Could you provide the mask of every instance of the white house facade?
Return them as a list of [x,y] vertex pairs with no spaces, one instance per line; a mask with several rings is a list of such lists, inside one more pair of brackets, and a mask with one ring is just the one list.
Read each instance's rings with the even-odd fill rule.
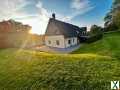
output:
[[45,45],[51,47],[64,48],[65,48],[65,44],[64,37],[63,35],[58,35],[56,36],[45,36]]
[[45,45],[51,47],[64,48],[66,48],[74,46],[78,44],[79,43],[77,38],[75,37],[68,38],[64,38],[64,35],[56,35],[58,36],[54,35],[56,36],[45,36]]
[[75,45],[80,44],[77,37],[73,37],[69,38],[66,38],[65,41],[65,48],[72,47],[73,46],[77,46]]

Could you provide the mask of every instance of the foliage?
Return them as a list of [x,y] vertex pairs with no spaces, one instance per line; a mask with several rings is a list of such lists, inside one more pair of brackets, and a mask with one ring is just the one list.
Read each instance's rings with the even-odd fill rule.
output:
[[104,16],[105,25],[104,23],[105,27],[109,26],[110,22],[111,24],[112,18],[112,9],[111,12],[107,13],[105,17]]
[[101,34],[97,35],[91,36],[86,39],[86,43],[92,43],[101,39],[102,39],[103,35]]
[[[107,26],[107,24],[106,25],[104,29],[104,32],[108,32],[108,31],[114,31],[119,29],[118,26],[115,23],[112,23]],[[107,23],[107,22],[106,22]]]
[[115,5],[119,3],[120,3],[120,0],[114,0],[113,6],[114,5]]
[[120,29],[120,0],[114,0],[112,7],[112,8],[106,15],[104,19],[105,23],[105,30],[108,31],[112,30],[116,30]]
[[103,35],[103,31],[102,28],[96,25],[92,25],[89,33],[89,37],[87,37],[86,42],[89,43],[94,42],[101,39]]
[[90,34],[91,36],[98,35],[102,34],[102,28],[96,25],[92,25],[90,30]]
[[120,28],[120,11],[116,11],[114,14],[113,19],[114,24],[115,23],[118,28]]

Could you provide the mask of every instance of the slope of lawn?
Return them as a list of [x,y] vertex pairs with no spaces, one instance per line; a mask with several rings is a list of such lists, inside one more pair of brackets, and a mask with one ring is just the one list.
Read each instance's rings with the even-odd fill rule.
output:
[[80,53],[78,54],[83,53],[81,54],[86,53],[94,53],[102,55],[105,55],[113,57],[120,59],[120,32],[112,32],[114,33],[106,34],[104,35],[103,39],[93,43],[89,44],[85,44],[81,46],[81,48],[74,52],[72,53]]
[[71,54],[52,54],[34,51],[29,50],[15,49],[0,49],[0,90],[110,90],[110,81],[115,80],[120,80],[120,66],[119,55],[120,45],[119,47],[120,41],[119,43],[120,38],[120,34],[114,33],[110,34],[104,35],[104,39],[88,45],[81,46],[81,48]]

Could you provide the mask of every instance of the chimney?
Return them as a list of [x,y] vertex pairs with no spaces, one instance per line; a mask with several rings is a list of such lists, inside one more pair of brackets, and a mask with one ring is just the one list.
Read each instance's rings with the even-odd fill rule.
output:
[[53,19],[57,18],[55,17],[55,13],[53,13],[52,16]]

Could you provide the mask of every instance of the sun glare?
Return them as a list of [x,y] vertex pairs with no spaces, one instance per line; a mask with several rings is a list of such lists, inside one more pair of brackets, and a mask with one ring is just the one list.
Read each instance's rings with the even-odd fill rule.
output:
[[31,30],[28,32],[31,34],[33,34],[33,31]]
[[43,34],[44,34],[47,26],[47,22],[40,22],[42,23],[38,22],[36,23],[31,23],[32,29],[30,32],[30,33],[35,34],[40,34],[38,35]]
[[40,16],[42,17],[33,18],[22,20],[20,21],[23,22],[25,24],[27,24],[31,26],[33,28],[28,32],[31,34],[39,34],[37,35],[44,34],[46,30],[46,29],[49,19],[49,18],[44,17]]

